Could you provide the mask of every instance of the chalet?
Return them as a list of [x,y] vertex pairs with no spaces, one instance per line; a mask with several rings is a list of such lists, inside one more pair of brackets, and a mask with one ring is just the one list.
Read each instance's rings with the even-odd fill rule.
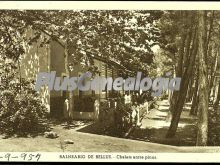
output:
[[[24,42],[25,53],[22,57],[21,62],[23,65],[21,66],[22,76],[27,79],[36,81],[37,74],[40,72],[45,72],[56,71],[56,77],[63,77],[67,76],[74,77],[79,77],[83,73],[87,72],[87,68],[83,68],[80,64],[73,66],[68,65],[72,59],[66,54],[65,49],[65,43],[61,43],[60,41],[51,41],[50,43],[41,45],[41,41],[47,35],[42,34],[40,38],[35,42],[31,45]],[[84,91],[74,90],[73,92],[63,91],[49,91],[47,87],[43,87],[39,92],[43,102],[46,106],[52,117],[61,118],[65,116],[64,107],[65,107],[65,103],[68,104],[69,111],[71,118],[76,119],[96,119],[96,114],[94,106],[94,101],[97,100],[100,102],[102,100],[108,99],[109,97],[113,97],[114,93],[113,91]],[[113,79],[118,76],[121,66],[115,62],[107,63],[107,60],[98,57],[94,57],[94,65],[98,67],[99,75],[105,77],[112,77]],[[34,35],[34,30],[28,29],[26,33],[26,37],[29,38]]]

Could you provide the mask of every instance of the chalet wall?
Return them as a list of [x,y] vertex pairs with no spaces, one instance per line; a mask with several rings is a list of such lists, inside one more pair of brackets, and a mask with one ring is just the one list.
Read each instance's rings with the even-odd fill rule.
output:
[[[60,44],[55,41],[51,41],[50,46],[51,53],[50,66],[51,71],[56,71],[56,77],[60,77],[64,76],[66,72],[65,69],[64,50],[64,49]],[[56,91],[52,90],[50,93],[50,102],[51,116],[54,117],[58,118],[63,117],[64,113],[64,110],[63,112],[65,98],[68,97],[67,94],[67,92],[63,91]]]
[[[50,70],[50,46],[48,45],[44,45],[43,48],[40,44],[42,39],[43,39],[43,34],[36,43],[35,41],[32,45],[29,45],[24,39],[24,43],[25,53],[21,58],[21,74],[23,78],[30,80],[36,80],[36,77],[39,72],[49,72]],[[49,91],[47,87],[43,87],[39,92],[41,99],[42,97],[42,102],[45,104],[48,109],[49,112],[50,108],[50,102]],[[26,40],[30,39],[29,38],[34,36],[34,31],[31,29],[27,29],[26,32]]]

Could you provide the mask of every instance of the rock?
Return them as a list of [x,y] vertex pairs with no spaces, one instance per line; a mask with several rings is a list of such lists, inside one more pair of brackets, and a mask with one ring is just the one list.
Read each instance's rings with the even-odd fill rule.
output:
[[63,141],[65,142],[63,143],[68,144],[73,144],[75,143],[71,140],[68,139]]
[[44,134],[46,138],[50,138],[53,139],[59,137],[56,132],[50,131],[52,132],[45,132]]

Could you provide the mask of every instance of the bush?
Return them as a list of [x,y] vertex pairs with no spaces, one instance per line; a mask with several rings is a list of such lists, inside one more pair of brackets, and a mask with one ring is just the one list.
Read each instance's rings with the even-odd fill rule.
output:
[[132,109],[131,105],[127,104],[125,104],[122,102],[118,102],[116,110],[115,119],[116,125],[119,132],[121,132],[121,136],[122,135],[128,131],[128,129],[132,127]]
[[115,111],[114,107],[111,107],[109,103],[109,101],[105,100],[106,101],[101,101],[100,103],[99,118],[100,123],[102,123],[102,125],[104,128],[104,129],[108,127],[112,127],[110,126],[114,125],[114,109]]
[[[47,111],[46,107],[43,105],[36,92],[32,89],[31,85],[32,84],[28,82],[23,80],[22,84],[18,83],[14,83],[9,85],[8,89],[1,89],[0,92],[0,123],[1,133],[4,133],[10,136],[16,134],[20,136],[26,136],[30,134],[35,134],[40,132],[44,132],[48,127],[46,123]],[[21,90],[18,91],[17,87],[20,86]]]
[[208,145],[211,146],[219,146],[220,144],[220,131],[219,133],[220,126],[220,122],[219,117],[220,119],[220,115],[217,111],[217,109],[211,108],[213,109],[209,109],[209,114],[208,131],[209,129],[208,134]]

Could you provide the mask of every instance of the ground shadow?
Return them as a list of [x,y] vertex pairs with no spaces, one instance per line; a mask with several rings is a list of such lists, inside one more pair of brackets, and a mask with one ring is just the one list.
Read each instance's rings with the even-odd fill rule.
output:
[[[183,115],[180,119],[179,124],[180,124],[177,130],[175,137],[171,138],[166,138],[166,134],[168,130],[169,126],[169,123],[167,126],[167,124],[161,127],[154,127],[150,128],[147,124],[146,122],[151,121],[149,122],[156,121],[154,122],[161,121],[166,121],[166,115],[160,114],[156,114],[151,117],[147,115],[142,119],[146,121],[145,122],[146,127],[143,128],[135,127],[126,138],[143,141],[157,143],[170,145],[179,146],[195,146],[196,140],[196,129],[195,122],[196,124],[196,119],[191,117],[187,115],[186,111],[184,109],[184,113]],[[116,127],[105,127],[97,122],[86,126],[76,131],[94,134],[104,135],[116,137],[124,137],[120,135],[119,131],[114,128]],[[167,112],[168,112],[168,109],[155,109],[156,111]]]
[[57,126],[57,125],[61,126],[65,129],[73,129],[78,128],[83,126],[88,125],[91,123],[94,123],[90,120],[68,120],[64,119],[58,120],[54,119],[52,120],[51,120],[49,124],[51,128],[52,127]]
[[196,134],[195,127],[191,125],[188,125],[181,128],[178,128],[176,135],[172,138],[166,138],[166,134],[168,130],[168,127],[158,128],[147,129],[143,129],[139,128],[134,130],[130,135],[129,138],[131,139],[144,141],[149,142],[164,144],[178,146],[195,146],[196,136]]
[[95,122],[91,124],[77,130],[79,132],[89,133],[94,134],[103,135],[115,137],[122,137],[121,131],[120,133],[113,125],[111,126],[107,126],[107,127],[102,125],[102,124],[98,122]]

